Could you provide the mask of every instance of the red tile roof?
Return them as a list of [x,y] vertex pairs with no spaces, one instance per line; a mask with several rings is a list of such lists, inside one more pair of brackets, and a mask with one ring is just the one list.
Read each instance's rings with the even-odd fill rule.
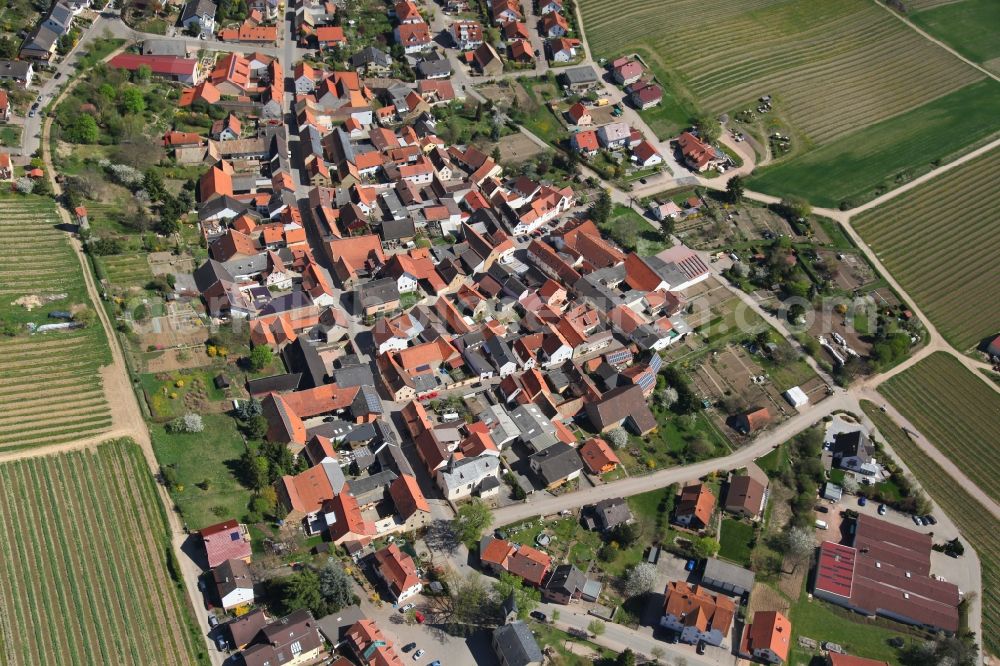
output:
[[250,560],[251,554],[251,547],[249,538],[245,535],[244,528],[235,520],[230,520],[206,527],[199,531],[207,556],[209,568],[213,568],[230,559]]
[[374,556],[378,570],[390,589],[397,597],[404,592],[420,582],[416,572],[416,567],[412,558],[407,554],[401,552],[396,544],[392,543],[387,547],[376,552]]
[[791,637],[791,624],[786,616],[777,611],[759,611],[754,614],[752,624],[745,630],[741,652],[752,655],[757,650],[768,650],[780,658],[782,663],[787,660]]
[[388,488],[398,513],[405,520],[418,511],[430,513],[430,506],[419,487],[415,478],[408,474],[403,474],[393,481]]
[[620,461],[614,451],[606,441],[600,438],[595,437],[589,439],[582,444],[579,451],[582,460],[590,472],[596,474],[604,473],[613,469],[619,465]]

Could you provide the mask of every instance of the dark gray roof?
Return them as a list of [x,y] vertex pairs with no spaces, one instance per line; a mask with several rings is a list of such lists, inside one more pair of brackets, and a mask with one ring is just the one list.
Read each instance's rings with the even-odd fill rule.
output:
[[180,22],[182,23],[193,17],[199,17],[207,14],[215,17],[217,10],[217,4],[211,0],[190,0],[184,7],[181,15]]
[[836,434],[831,445],[831,451],[835,459],[843,457],[857,457],[864,461],[870,460],[872,455],[872,449],[869,438],[860,430],[856,430],[849,432]]
[[546,483],[550,484],[564,479],[575,472],[583,470],[583,464],[575,449],[564,442],[560,441],[538,453],[531,456],[532,466],[536,470]]
[[247,380],[247,388],[249,393],[254,396],[264,395],[271,392],[284,392],[298,390],[302,377],[302,373],[287,373],[256,379]]
[[0,60],[0,78],[10,78],[24,80],[28,77],[28,71],[32,69],[32,63],[25,61]]
[[389,54],[371,46],[369,46],[350,57],[351,65],[356,68],[366,66],[371,63],[388,68],[392,63],[392,59]]
[[351,364],[334,370],[333,375],[334,381],[338,386],[345,387],[349,387],[365,385],[375,385],[374,376],[369,365],[365,364]]
[[450,61],[444,59],[440,60],[424,60],[418,63],[416,68],[418,73],[422,78],[443,77],[450,76],[452,72]]
[[755,573],[749,570],[715,558],[709,558],[706,562],[703,578],[703,582],[714,587],[718,587],[724,584],[729,587],[737,587],[748,591],[753,588],[755,580]]
[[572,595],[583,588],[587,581],[586,575],[580,570],[572,564],[564,564],[556,567],[553,571],[550,577],[544,586],[546,590]]
[[415,225],[411,218],[407,217],[402,219],[391,219],[383,221],[380,227],[380,235],[384,241],[389,241],[407,239],[413,238],[416,234]]
[[358,301],[363,307],[383,305],[390,302],[399,300],[399,294],[397,282],[394,278],[388,277],[370,281],[358,286],[356,294]]
[[282,354],[290,371],[304,373],[303,381],[299,388],[305,389],[315,387],[326,383],[327,369],[323,360],[315,346],[300,336],[282,350]]
[[598,80],[598,74],[592,66],[587,65],[583,66],[571,68],[564,71],[564,75],[567,81],[572,85],[577,85],[585,83],[596,83]]
[[363,506],[381,500],[384,496],[388,486],[393,481],[398,477],[396,473],[391,470],[383,470],[375,474],[366,477],[351,479],[348,483],[349,493],[356,498],[359,504]]
[[233,283],[235,279],[222,263],[210,258],[204,264],[194,271],[193,275],[195,283],[199,291],[203,293],[218,282]]
[[22,48],[33,49],[41,51],[49,51],[56,42],[59,36],[56,32],[43,25],[39,25],[32,33]]
[[525,623],[519,621],[499,627],[494,631],[494,644],[501,660],[508,666],[523,666],[542,661],[543,656],[530,630]]
[[226,209],[232,210],[238,215],[248,210],[248,205],[241,202],[231,197],[225,196],[216,197],[200,205],[198,209],[199,220],[202,221],[214,217]]
[[594,511],[602,525],[603,529],[612,529],[618,525],[629,522],[633,517],[626,501],[621,498],[611,498],[599,502],[594,505]]
[[493,360],[497,367],[501,367],[508,363],[516,363],[511,347],[507,342],[498,336],[494,336],[486,340],[485,347],[487,352]]
[[294,291],[289,293],[278,296],[272,299],[269,304],[260,310],[259,315],[264,316],[274,314],[279,314],[296,308],[307,307],[312,304],[312,300],[308,293],[300,291]]
[[374,387],[370,385],[362,385],[352,402],[351,411],[356,416],[374,414],[382,414],[383,410],[381,401]]

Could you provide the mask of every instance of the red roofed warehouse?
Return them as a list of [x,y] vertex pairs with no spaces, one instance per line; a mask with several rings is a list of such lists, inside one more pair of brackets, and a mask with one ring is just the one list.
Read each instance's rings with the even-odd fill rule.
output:
[[193,84],[197,82],[199,69],[198,60],[194,59],[181,58],[176,56],[164,56],[144,55],[123,53],[112,58],[108,63],[109,67],[124,69],[133,72],[138,70],[142,66],[148,66],[154,75],[184,83]]

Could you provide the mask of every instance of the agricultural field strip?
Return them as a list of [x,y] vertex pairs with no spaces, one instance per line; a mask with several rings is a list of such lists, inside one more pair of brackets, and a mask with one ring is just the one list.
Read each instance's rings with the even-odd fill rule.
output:
[[[873,248],[895,277],[901,281],[939,327],[944,329],[963,349],[971,346],[993,330],[993,324],[1000,316],[1000,301],[993,296],[992,280],[978,278],[986,267],[995,266],[1000,239],[994,231],[999,220],[1000,192],[991,186],[1000,178],[1000,150],[973,165],[964,165],[872,211],[862,214],[852,224]],[[978,215],[967,214],[963,211],[939,211],[945,197],[955,201],[974,201]],[[944,234],[963,241],[947,244],[927,242],[928,238]],[[967,298],[954,298],[955,293],[967,294]]]
[[885,415],[872,403],[862,402],[863,409],[873,421],[899,458],[903,460],[922,486],[958,526],[963,536],[979,554],[982,566],[983,590],[983,634],[988,647],[995,653],[1000,649],[1000,537],[992,517],[973,497],[952,481],[950,476],[931,458],[916,445]]
[[[583,3],[589,38],[601,55],[616,55],[622,48],[621,34],[634,37],[625,43],[638,47],[647,40],[686,81],[694,93],[713,111],[728,111],[767,91],[780,95],[794,125],[817,143],[826,142],[862,126],[890,117],[983,78],[982,74],[907,28],[873,5],[862,3],[841,8],[832,3],[814,10],[820,14],[807,19],[814,27],[795,32],[782,31],[779,22],[797,17],[773,15],[771,3],[759,3],[759,21],[747,15],[747,8],[741,6],[737,15],[727,8],[699,1],[673,3],[673,10],[664,11],[661,3],[630,2],[630,11],[623,12],[620,5],[599,4]],[[687,47],[696,40],[713,45],[711,53]],[[741,34],[754,34],[754,46],[736,37]],[[823,80],[821,97],[816,95],[817,80]],[[845,104],[830,104],[829,99],[851,100]],[[656,31],[666,19],[670,30]],[[773,17],[775,26],[764,21]]]
[[[136,451],[127,451],[123,444],[113,444],[100,448],[96,454],[76,452],[65,457],[30,459],[0,466],[0,477],[4,481],[1,501],[14,520],[5,522],[6,537],[0,550],[0,571],[10,571],[16,587],[0,594],[0,628],[6,627],[5,636],[10,650],[3,662],[33,664],[58,662],[60,655],[65,663],[112,663],[189,663],[194,646],[179,613],[179,596],[162,568],[150,572],[149,562],[162,557],[163,547],[155,535],[163,532],[162,513],[150,514],[137,508],[158,502],[144,463]],[[58,512],[78,518],[61,522],[63,539],[54,540],[50,530],[30,529]],[[142,625],[156,649],[140,655],[133,633]],[[14,622],[21,632],[31,624],[35,637],[22,646],[10,644]],[[90,613],[83,610],[83,599],[77,581],[105,581],[101,589],[85,588]],[[28,511],[15,512],[12,498],[38,496]],[[20,578],[14,577],[15,562],[47,563],[49,567],[34,566]],[[67,626],[60,618],[75,617],[78,622],[53,638],[51,628]],[[84,483],[84,479],[119,479],[119,484]],[[87,530],[81,517],[88,517],[104,530]],[[8,658],[19,650],[29,656],[22,662]],[[48,626],[50,640],[43,640],[40,632]],[[43,578],[34,573],[49,569],[52,575]],[[122,506],[129,515],[125,520],[118,512]],[[127,575],[131,572],[145,572],[145,576]],[[37,599],[49,599],[50,604],[40,603]],[[34,537],[28,545],[25,535]]]
[[[878,390],[925,436],[987,494],[995,499],[1000,499],[1000,452],[995,447],[996,433],[1000,431],[1000,398],[952,357],[942,352],[937,352],[881,385]],[[935,391],[934,387],[947,386],[947,391]],[[927,400],[927,396],[937,393],[937,400]]]

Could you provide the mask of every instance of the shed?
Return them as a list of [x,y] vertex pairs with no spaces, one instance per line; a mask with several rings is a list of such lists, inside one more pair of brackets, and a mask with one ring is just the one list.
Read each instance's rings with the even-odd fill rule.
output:
[[581,598],[586,601],[595,602],[599,597],[602,589],[602,585],[598,580],[588,579],[584,585],[581,592]]
[[833,502],[838,502],[842,499],[843,491],[842,487],[831,482],[826,482],[822,494],[823,499]]
[[221,389],[225,389],[230,387],[230,382],[225,376],[225,375],[220,373],[219,375],[215,376],[213,382],[216,388]]
[[785,391],[783,395],[790,404],[797,409],[809,404],[809,398],[801,388],[796,386]]

